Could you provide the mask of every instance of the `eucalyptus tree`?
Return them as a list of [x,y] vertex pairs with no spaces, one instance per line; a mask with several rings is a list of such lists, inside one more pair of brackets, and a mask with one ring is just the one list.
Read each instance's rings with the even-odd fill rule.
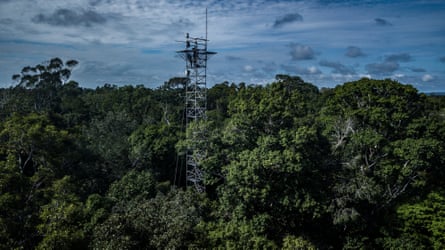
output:
[[64,63],[61,59],[56,57],[35,66],[27,66],[22,69],[20,73],[12,76],[12,78],[17,84],[16,88],[22,89],[22,91],[28,90],[32,97],[33,101],[33,109],[36,111],[53,110],[58,109],[61,101],[59,96],[60,88],[67,82],[71,75],[72,69],[79,63],[75,60],[69,60]]

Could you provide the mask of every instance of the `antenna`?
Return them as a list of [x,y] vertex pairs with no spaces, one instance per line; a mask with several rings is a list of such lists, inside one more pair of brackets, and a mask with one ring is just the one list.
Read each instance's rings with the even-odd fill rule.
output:
[[201,163],[207,157],[207,132],[205,126],[202,122],[206,120],[207,98],[207,89],[206,85],[207,69],[207,61],[210,56],[217,53],[207,51],[207,7],[206,9],[206,17],[205,38],[191,37],[189,33],[186,33],[185,46],[184,50],[176,51],[185,62],[186,66],[185,75],[187,79],[185,86],[185,106],[186,140],[190,142],[187,147],[186,158],[186,183],[194,185],[198,192],[204,192],[205,188],[203,184],[203,173],[200,167]]

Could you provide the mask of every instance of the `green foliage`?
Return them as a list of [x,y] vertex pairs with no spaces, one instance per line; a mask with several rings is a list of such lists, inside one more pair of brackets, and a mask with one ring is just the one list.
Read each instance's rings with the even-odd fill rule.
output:
[[409,85],[403,85],[395,81],[387,79],[385,80],[374,80],[364,78],[358,81],[346,83],[335,88],[333,96],[327,100],[327,105],[324,109],[324,113],[329,116],[350,118],[354,124],[356,129],[369,127],[379,132],[386,138],[391,140],[405,137],[404,129],[412,120],[421,116],[424,110],[424,106],[425,96],[418,94],[416,89]]
[[49,204],[43,206],[40,215],[42,222],[37,228],[39,232],[43,237],[42,241],[38,244],[37,249],[78,249],[87,247],[86,236],[82,226],[85,220],[85,216],[82,203],[78,199],[74,192],[75,186],[70,182],[70,178],[68,176],[54,182],[51,192],[54,192],[53,198]]
[[274,242],[267,238],[266,233],[267,224],[271,220],[262,214],[250,219],[240,219],[234,218],[229,221],[224,221],[222,220],[202,225],[203,235],[208,235],[204,242],[207,244],[202,246],[221,249],[272,249],[276,248],[276,244]]
[[136,230],[143,232],[146,243],[153,248],[160,249],[174,249],[183,248],[192,243],[194,227],[199,222],[199,206],[195,203],[200,199],[189,192],[185,192],[177,190],[172,190],[166,195],[160,193],[153,199],[145,203],[139,204],[136,208],[129,211],[129,216],[133,219]]
[[60,177],[66,174],[69,169],[73,156],[69,151],[73,148],[72,139],[68,131],[56,127],[60,117],[52,115],[40,115],[32,112],[31,114],[24,116],[14,114],[4,122],[3,128],[0,132],[0,136],[3,142],[2,147],[2,151],[7,154],[14,155],[17,161],[21,172],[26,175],[31,176],[38,170],[42,172],[47,172],[48,175],[52,175]]
[[94,230],[94,237],[92,243],[92,248],[109,249],[172,249],[185,248],[193,243],[194,237],[194,227],[198,224],[199,218],[199,201],[202,200],[193,193],[177,190],[172,190],[165,195],[160,193],[152,199],[146,199],[138,200],[137,196],[132,200],[123,205],[119,212],[113,213],[102,223],[96,226]]
[[[208,120],[191,124],[187,131],[183,125],[183,104],[184,78],[172,78],[159,88],[151,89],[140,86],[118,86],[106,84],[93,90],[79,87],[78,83],[68,80],[76,61],[64,62],[56,58],[35,67],[26,67],[15,78],[19,86],[0,90],[0,249],[178,249],[193,248],[240,249],[443,249],[445,242],[444,187],[445,141],[444,98],[425,96],[412,87],[392,80],[363,79],[322,90],[296,76],[277,75],[275,82],[265,85],[230,84],[225,81],[208,89]],[[183,155],[186,149],[198,145],[207,155],[197,163],[204,172],[205,194],[199,194],[186,187]],[[194,146],[190,128],[198,128],[205,137]]]
[[403,85],[391,80],[377,80],[363,79],[356,82],[346,83],[335,88],[328,98],[319,118],[324,124],[325,129],[324,133],[330,140],[333,153],[333,162],[337,169],[332,188],[334,198],[330,207],[332,212],[334,224],[350,228],[345,234],[344,245],[353,248],[374,244],[371,240],[379,234],[379,228],[384,222],[385,214],[389,213],[396,204],[403,201],[403,197],[423,191],[431,177],[429,173],[439,173],[437,166],[441,165],[443,160],[443,143],[435,138],[443,136],[436,129],[434,138],[425,133],[431,125],[422,124],[423,116],[429,115],[425,105],[425,96],[418,94],[416,90],[408,85]]
[[131,170],[124,176],[119,180],[111,184],[108,194],[108,197],[117,202],[124,203],[124,204],[132,200],[138,200],[147,199],[152,197],[156,194],[155,189],[155,181],[151,173],[147,171],[140,172]]
[[99,225],[94,228],[94,233],[92,242],[90,244],[90,248],[95,249],[121,249],[125,250],[136,249],[138,242],[134,239],[131,236],[134,232],[129,223],[130,223],[125,215],[117,214],[112,214],[108,219]]
[[282,249],[285,250],[289,249],[289,250],[293,249],[294,250],[296,249],[301,250],[315,250],[316,248],[314,245],[303,238],[301,237],[290,236],[286,236],[283,240],[283,245]]
[[11,78],[18,83],[16,89],[20,92],[27,92],[27,96],[32,100],[30,104],[32,104],[34,111],[46,111],[59,110],[59,106],[61,101],[59,94],[61,88],[71,76],[71,70],[79,63],[74,60],[69,60],[64,63],[60,58],[53,58],[48,61],[33,67],[27,66],[23,68],[20,74],[16,74]]
[[[15,159],[10,155],[7,160],[0,162],[0,248],[4,249],[22,247],[31,244],[31,246],[37,235],[31,233],[33,229],[32,225],[37,218],[36,212],[32,210],[37,208],[39,202],[32,198],[31,195],[36,195],[32,180],[20,173],[17,167],[14,163]],[[21,234],[28,234],[27,242],[22,242],[25,240]]]
[[399,219],[400,224],[397,229],[401,234],[401,237],[409,242],[415,242],[417,246],[424,246],[425,248],[436,249],[443,249],[445,246],[445,197],[442,193],[432,192],[424,199],[416,203],[410,204],[404,204],[399,207],[396,212]]
[[34,67],[27,66],[23,68],[20,74],[17,74],[12,77],[14,80],[18,81],[19,86],[31,88],[35,87],[38,88],[53,87],[57,87],[61,85],[70,77],[71,73],[71,69],[76,66],[78,62],[74,60],[70,60],[65,63],[59,58],[55,58]]
[[228,117],[228,105],[235,96],[237,91],[237,86],[233,82],[230,86],[228,82],[224,82],[220,84],[216,84],[208,90],[207,95],[207,105],[209,120],[215,121],[219,124],[223,124],[224,119]]
[[[256,86],[240,87],[236,96],[229,104],[229,118],[218,141],[213,136],[209,143],[219,143],[219,150],[222,161],[221,173],[224,177],[224,183],[218,190],[220,209],[216,215],[218,223],[209,222],[211,230],[210,238],[216,246],[236,248],[246,245],[255,248],[282,244],[283,235],[302,232],[307,225],[323,217],[324,206],[321,199],[324,189],[320,181],[320,172],[326,168],[321,156],[329,151],[322,143],[323,139],[316,128],[311,126],[318,111],[318,91],[313,85],[303,82],[299,77],[286,77],[282,76],[277,78],[278,81],[264,87]],[[258,220],[263,222],[263,228],[259,227],[251,234],[233,229],[243,228],[249,232]],[[211,165],[215,166],[217,161],[213,157]],[[221,241],[228,241],[227,245]],[[226,233],[220,234],[221,230]]]
[[176,155],[175,146],[180,136],[180,129],[176,126],[163,123],[159,125],[152,125],[142,126],[134,131],[132,133],[128,138],[128,141],[130,145],[130,151],[129,153],[131,161],[138,167],[151,169],[155,174],[160,182],[168,180],[173,182],[175,174],[176,160]]
[[[7,234],[1,235],[10,239],[4,241],[5,248],[34,248],[42,235],[35,229],[42,219],[39,214],[40,209],[50,200],[52,182],[71,172],[73,164],[77,156],[71,152],[75,148],[72,142],[72,138],[68,131],[59,128],[60,116],[32,113],[27,115],[14,114],[2,121],[0,136],[2,140],[0,151],[2,156],[0,160],[1,172],[0,182],[2,187],[0,200],[2,207],[8,207],[1,214],[1,220]],[[58,212],[65,213],[59,209]]]

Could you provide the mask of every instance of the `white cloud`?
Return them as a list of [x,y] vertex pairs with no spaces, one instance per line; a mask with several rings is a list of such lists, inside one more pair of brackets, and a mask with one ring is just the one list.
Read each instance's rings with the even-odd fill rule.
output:
[[370,79],[373,77],[369,74],[360,74],[359,77],[362,78],[366,78]]
[[288,46],[291,48],[290,54],[293,60],[310,60],[315,58],[315,53],[311,47],[307,45],[293,43]]
[[433,76],[429,74],[426,74],[422,76],[422,81],[425,82],[429,82],[435,79],[434,78]]
[[291,74],[304,75],[302,76],[318,75],[322,73],[317,67],[313,66],[303,67],[292,65],[281,65],[281,68],[287,72]]
[[308,67],[308,72],[311,74],[315,74],[320,73],[319,69],[314,66],[310,66],[312,67]]
[[243,71],[246,72],[254,72],[255,70],[256,69],[252,66],[250,65],[246,65],[243,67]]

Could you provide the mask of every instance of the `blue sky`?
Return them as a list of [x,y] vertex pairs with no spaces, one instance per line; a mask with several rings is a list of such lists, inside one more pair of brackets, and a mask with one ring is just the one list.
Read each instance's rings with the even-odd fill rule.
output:
[[208,86],[225,81],[238,83],[261,84],[272,82],[276,74],[297,75],[319,87],[329,87],[366,77],[377,79],[390,78],[412,85],[422,91],[445,91],[445,0],[415,1],[338,1],[320,0],[316,1],[246,0],[213,0],[199,1],[159,0],[155,1],[143,0],[0,0],[0,87],[7,87],[13,84],[11,76],[21,71],[22,67],[36,65],[57,56],[64,60],[75,59],[80,64],[75,68],[71,79],[79,82],[81,86],[93,88],[107,83],[119,85],[142,84],[148,87],[156,87],[172,77],[183,75],[185,64],[174,52],[183,49],[179,40],[183,40],[187,32],[196,37],[205,37],[205,9],[208,8],[208,49],[219,53],[208,62]]

